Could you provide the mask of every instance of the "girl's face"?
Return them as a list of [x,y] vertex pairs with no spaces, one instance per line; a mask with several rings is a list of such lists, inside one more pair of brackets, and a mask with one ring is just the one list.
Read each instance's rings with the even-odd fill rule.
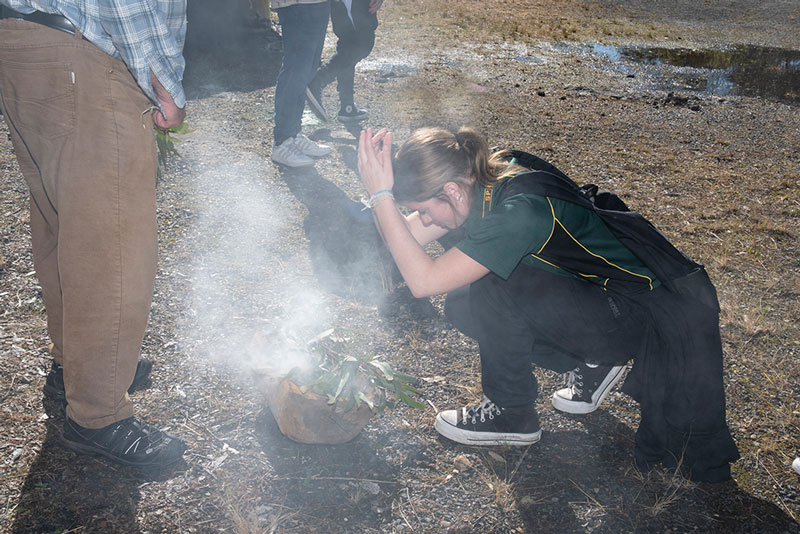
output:
[[410,209],[418,212],[422,224],[427,227],[432,224],[450,230],[456,229],[466,221],[469,215],[471,200],[470,196],[463,192],[460,186],[453,182],[448,182],[439,195],[421,202],[406,202],[405,205]]

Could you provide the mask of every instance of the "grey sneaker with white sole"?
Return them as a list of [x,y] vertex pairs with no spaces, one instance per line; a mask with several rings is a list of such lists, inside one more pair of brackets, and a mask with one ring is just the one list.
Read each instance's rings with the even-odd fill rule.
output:
[[303,134],[299,132],[294,138],[294,145],[305,155],[311,157],[322,157],[330,154],[332,150],[330,146],[313,141]]
[[285,166],[294,168],[299,167],[309,166],[314,164],[314,160],[305,154],[296,146],[294,138],[290,137],[283,141],[278,145],[273,145],[271,158],[274,162]]

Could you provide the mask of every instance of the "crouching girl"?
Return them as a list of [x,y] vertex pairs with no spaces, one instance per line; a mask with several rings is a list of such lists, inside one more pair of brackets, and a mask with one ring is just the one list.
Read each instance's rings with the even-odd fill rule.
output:
[[[721,349],[716,302],[669,290],[653,272],[611,232],[598,215],[584,206],[517,187],[528,170],[507,151],[490,154],[485,138],[465,127],[455,133],[437,128],[417,129],[392,158],[390,133],[367,130],[361,133],[358,158],[360,177],[369,195],[374,220],[407,285],[415,297],[447,293],[444,312],[458,329],[479,342],[483,399],[479,404],[443,411],[436,416],[435,430],[453,441],[470,445],[528,445],[540,440],[541,430],[535,406],[538,390],[532,364],[569,375],[566,387],[553,393],[553,408],[576,415],[596,411],[631,359],[635,362],[622,389],[641,404],[642,417],[636,436],[635,460],[643,471],[659,461],[699,481],[720,481],[730,478],[730,463],[739,456],[726,424]],[[445,238],[456,244],[434,259],[423,248],[428,242]],[[711,284],[703,277],[701,293],[714,293]],[[408,207],[412,214],[404,217],[394,202]]]

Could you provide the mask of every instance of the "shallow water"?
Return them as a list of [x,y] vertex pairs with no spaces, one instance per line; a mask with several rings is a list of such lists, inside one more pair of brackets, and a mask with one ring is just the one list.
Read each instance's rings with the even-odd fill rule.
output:
[[666,85],[673,84],[674,88],[680,88],[724,96],[729,95],[755,96],[770,100],[776,100],[795,105],[800,104],[800,51],[794,50],[746,45],[720,49],[697,49],[648,47],[622,47],[594,43],[590,45],[592,53],[606,58],[614,63],[615,67],[633,72],[637,68],[661,68],[666,79],[662,80]]

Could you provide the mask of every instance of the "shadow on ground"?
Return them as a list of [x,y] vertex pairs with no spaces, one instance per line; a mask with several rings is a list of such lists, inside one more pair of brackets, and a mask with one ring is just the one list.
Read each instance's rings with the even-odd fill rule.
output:
[[370,214],[360,202],[353,201],[338,187],[324,178],[312,167],[295,169],[282,168],[282,177],[292,193],[309,210],[303,226],[309,242],[309,250],[315,275],[326,290],[341,297],[366,305],[378,307],[387,326],[404,333],[409,327],[409,322],[439,321],[439,314],[428,299],[415,299],[406,286],[397,287],[402,279],[374,224]]
[[324,178],[312,167],[292,169],[282,169],[281,175],[292,193],[309,211],[303,225],[308,240],[311,259],[315,274],[324,288],[331,293],[369,305],[378,305],[390,286],[392,264],[368,211],[363,211],[363,206],[350,198],[338,187]]
[[363,432],[350,442],[339,445],[313,445],[294,442],[281,433],[273,416],[267,407],[257,417],[258,439],[276,475],[269,480],[270,490],[283,496],[282,501],[302,507],[302,514],[313,519],[322,531],[327,531],[325,525],[337,525],[345,532],[349,521],[356,519],[362,524],[380,524],[391,517],[392,503],[400,487],[394,470],[377,451],[381,449],[380,444],[373,443]]
[[274,86],[282,59],[280,36],[272,27],[269,21],[258,19],[245,0],[228,0],[221,2],[214,0],[191,0],[187,7],[187,31],[184,52],[185,63],[184,86],[188,100],[204,98],[223,92],[248,92]]
[[148,481],[169,479],[177,470],[158,472],[141,472],[131,468],[117,466],[98,457],[77,455],[60,446],[61,430],[64,420],[63,409],[59,403],[43,399],[47,422],[47,432],[37,456],[33,462],[23,485],[14,517],[14,522],[9,531],[15,533],[87,531],[92,532],[139,532],[136,516],[140,497],[139,486]]
[[575,421],[582,423],[586,431],[546,432],[541,442],[531,447],[526,458],[506,456],[507,463],[519,465],[514,491],[516,502],[528,532],[689,532],[796,532],[797,524],[776,506],[747,494],[733,480],[719,484],[693,484],[672,472],[656,469],[646,474],[638,473],[633,465],[634,431],[604,410],[583,416],[568,416]]

